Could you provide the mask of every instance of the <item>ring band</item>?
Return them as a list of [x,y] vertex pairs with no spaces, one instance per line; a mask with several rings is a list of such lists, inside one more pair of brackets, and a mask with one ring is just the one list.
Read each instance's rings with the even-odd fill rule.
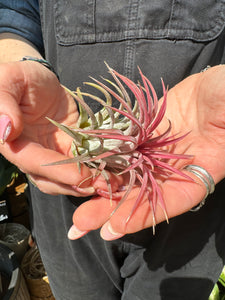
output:
[[197,165],[187,165],[184,169],[192,173],[198,177],[206,187],[206,194],[202,201],[196,206],[189,211],[195,212],[199,210],[205,203],[205,201],[208,196],[208,195],[213,193],[215,189],[215,183],[212,177],[209,173],[208,171],[207,171],[203,168]]

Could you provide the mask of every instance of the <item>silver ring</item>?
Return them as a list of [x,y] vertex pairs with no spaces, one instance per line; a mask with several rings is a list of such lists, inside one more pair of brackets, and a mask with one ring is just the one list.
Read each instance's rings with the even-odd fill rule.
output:
[[215,189],[215,183],[212,177],[209,173],[208,171],[207,171],[203,168],[197,165],[187,165],[184,169],[192,173],[198,177],[206,187],[206,194],[203,200],[196,206],[189,211],[195,212],[199,210],[205,203],[205,201],[208,196],[208,195],[213,193]]

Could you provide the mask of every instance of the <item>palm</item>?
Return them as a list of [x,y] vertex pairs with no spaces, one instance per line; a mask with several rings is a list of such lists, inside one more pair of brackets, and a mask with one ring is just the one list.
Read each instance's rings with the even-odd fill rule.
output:
[[[78,171],[76,165],[56,166],[47,167],[42,165],[52,162],[68,158],[71,145],[71,138],[51,124],[46,118],[47,117],[68,125],[74,125],[78,116],[77,108],[72,97],[68,95],[60,85],[54,74],[36,62],[25,62],[6,65],[1,65],[0,91],[2,100],[1,105],[1,110],[11,117],[14,126],[8,142],[1,146],[1,153],[9,160],[20,168],[26,173],[31,174],[34,181],[44,191],[50,193],[67,193],[77,196],[77,194],[71,187],[72,184],[76,185],[84,178],[90,176],[90,172],[86,167],[81,175]],[[4,112],[7,107],[8,111]]]
[[[32,72],[31,74],[27,73],[27,84],[28,88],[24,91],[24,95],[21,99],[20,107],[24,118],[24,129],[20,139],[27,138],[38,143],[45,147],[61,152],[63,154],[68,155],[71,144],[71,139],[60,130],[59,130],[48,121],[46,117],[53,119],[61,123],[65,123],[69,125],[74,125],[78,117],[77,109],[74,101],[64,90],[59,83],[54,75],[50,73],[48,78],[44,81],[37,82],[37,77],[39,75]],[[46,138],[48,135],[48,141]]]
[[[199,165],[203,167],[210,172],[217,184],[225,175],[225,143],[224,134],[225,125],[224,121],[225,103],[225,90],[224,86],[225,72],[225,66],[220,66],[211,69],[206,72],[189,77],[171,90],[168,95],[168,103],[166,117],[171,121],[174,132],[186,133],[190,131],[189,135],[183,140],[178,143],[175,149],[176,153],[183,153],[195,155],[191,161],[176,162],[181,167],[191,163]],[[189,210],[200,202],[204,196],[206,191],[204,186],[184,180],[177,176],[172,176],[161,185],[166,205],[168,217],[172,217],[183,213]],[[147,199],[143,199],[142,203],[136,210],[130,221],[126,225],[126,220],[133,206],[139,189],[135,188],[131,195],[109,220],[115,232],[124,233],[132,233],[143,229],[152,226],[152,214]],[[115,202],[111,208],[108,199],[98,198],[87,202],[78,208],[74,215],[74,223],[80,230],[89,230],[101,227],[109,218],[110,214],[117,204]],[[156,213],[156,222],[158,223],[166,219],[162,209],[158,207]],[[104,232],[106,224],[101,231]]]
[[[49,117],[59,122],[65,122],[69,125],[75,124],[78,117],[78,113],[76,105],[73,99],[64,90],[54,75],[42,66],[35,62],[31,67],[29,62],[28,64],[24,63],[12,64],[11,67],[4,70],[5,65],[2,66],[2,80],[9,81],[6,73],[10,73],[10,78],[12,82],[12,85],[7,87],[8,91],[5,92],[13,96],[12,97],[11,101],[16,101],[19,105],[23,119],[23,125],[24,127],[20,139],[26,138],[31,140],[31,141],[39,143],[45,147],[57,148],[57,140],[56,138],[58,135],[63,143],[60,147],[62,153],[67,153],[70,143],[67,138],[61,139],[62,132],[50,124],[46,117]],[[49,134],[50,142],[50,146],[47,144],[46,137]],[[1,88],[4,88],[4,81],[1,85]]]

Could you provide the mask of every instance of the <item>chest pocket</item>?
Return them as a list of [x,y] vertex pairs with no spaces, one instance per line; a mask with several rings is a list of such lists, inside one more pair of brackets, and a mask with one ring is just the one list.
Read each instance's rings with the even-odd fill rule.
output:
[[56,0],[54,6],[55,29],[57,42],[62,45],[85,44],[91,43],[120,41],[128,39],[160,39],[164,38],[171,39],[189,39],[202,42],[211,40],[217,37],[225,27],[225,0],[216,1],[214,0],[119,0],[70,0],[58,1]]

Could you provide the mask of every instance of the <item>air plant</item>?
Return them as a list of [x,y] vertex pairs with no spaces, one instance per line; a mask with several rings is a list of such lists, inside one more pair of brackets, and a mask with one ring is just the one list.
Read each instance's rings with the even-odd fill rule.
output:
[[[143,74],[139,68],[141,82],[137,84],[109,67],[109,71],[113,78],[114,82],[104,79],[105,83],[92,78],[93,82],[86,82],[85,84],[95,88],[103,94],[103,99],[95,95],[89,93],[81,92],[79,88],[74,92],[64,87],[68,93],[72,95],[79,105],[80,115],[76,127],[69,127],[49,119],[52,123],[71,136],[73,140],[71,148],[74,158],[63,161],[52,163],[55,164],[74,163],[87,165],[88,167],[96,169],[96,177],[100,174],[105,178],[108,186],[108,192],[97,190],[97,194],[105,196],[112,200],[116,194],[113,193],[106,170],[118,175],[129,174],[129,180],[124,193],[113,213],[128,197],[134,186],[139,186],[139,193],[127,220],[128,222],[145,195],[148,199],[153,213],[153,229],[155,224],[155,213],[157,204],[159,204],[163,210],[168,221],[165,205],[160,187],[156,179],[156,175],[167,177],[174,173],[190,180],[183,172],[167,162],[169,160],[190,159],[188,155],[172,153],[169,149],[187,135],[187,134],[181,136],[171,135],[171,123],[168,119],[168,128],[161,134],[157,133],[157,128],[165,116],[167,99],[167,90],[162,80],[163,96],[162,104],[159,107],[157,95],[151,83]],[[102,105],[102,109],[95,114],[83,99],[89,97]],[[118,108],[112,106],[112,98],[117,100],[119,104]],[[133,95],[135,100],[133,105],[129,93]],[[82,192],[82,188],[78,185],[77,190]]]

